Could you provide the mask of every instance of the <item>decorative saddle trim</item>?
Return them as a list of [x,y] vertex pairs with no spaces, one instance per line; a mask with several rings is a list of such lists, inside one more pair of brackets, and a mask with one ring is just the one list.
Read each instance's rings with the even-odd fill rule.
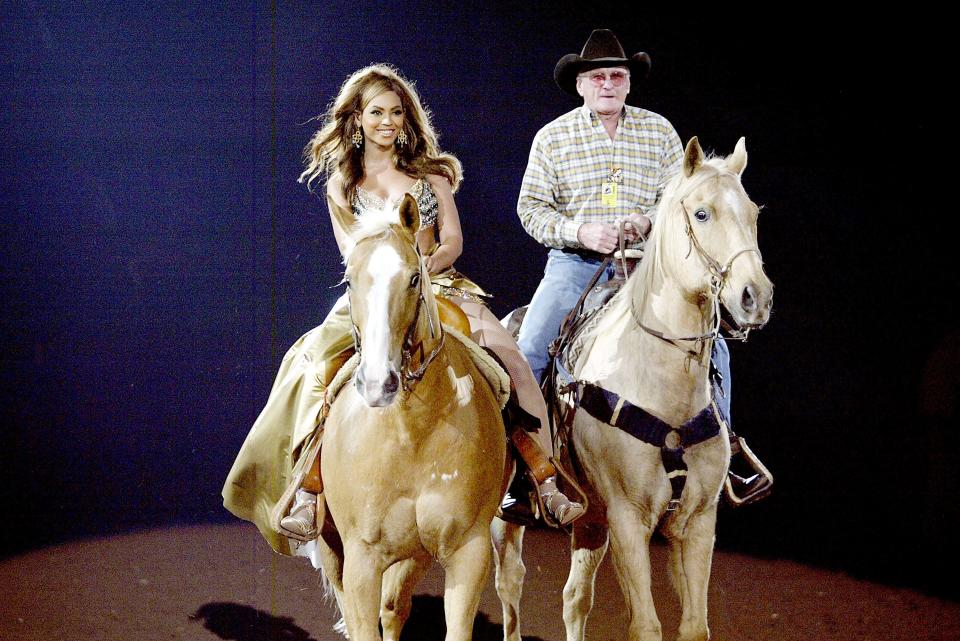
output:
[[570,411],[582,408],[595,418],[623,431],[644,443],[660,448],[663,466],[671,485],[671,498],[666,510],[673,511],[679,507],[688,469],[683,459],[684,449],[718,436],[721,431],[722,422],[713,399],[717,391],[714,384],[711,388],[711,401],[703,410],[679,427],[674,427],[640,407],[633,404],[617,394],[590,382],[574,379],[561,362],[561,358],[555,358],[555,367],[562,384],[558,390],[561,394],[568,393],[572,395],[573,407]]

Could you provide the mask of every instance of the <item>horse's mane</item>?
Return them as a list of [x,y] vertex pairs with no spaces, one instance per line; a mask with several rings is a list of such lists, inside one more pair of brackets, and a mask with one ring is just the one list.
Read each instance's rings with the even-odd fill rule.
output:
[[400,223],[399,216],[399,206],[392,206],[388,204],[382,209],[377,210],[371,209],[364,212],[351,229],[351,234],[357,242],[358,241],[382,234],[392,226]]
[[343,259],[344,265],[348,260],[351,252],[359,241],[383,235],[400,223],[399,216],[399,205],[394,206],[387,204],[383,209],[368,209],[363,214],[351,227],[349,232],[352,242],[345,250]]
[[[645,244],[643,258],[617,297],[617,303],[629,305],[636,295],[645,296],[651,293],[656,284],[657,276],[663,273],[662,257],[668,239],[686,238],[685,234],[674,233],[675,226],[684,224],[678,200],[681,196],[682,186],[690,183],[681,170],[667,181],[657,209],[656,221]],[[729,174],[723,156],[712,156],[704,160],[693,179],[698,181]],[[705,171],[711,175],[704,176]]]

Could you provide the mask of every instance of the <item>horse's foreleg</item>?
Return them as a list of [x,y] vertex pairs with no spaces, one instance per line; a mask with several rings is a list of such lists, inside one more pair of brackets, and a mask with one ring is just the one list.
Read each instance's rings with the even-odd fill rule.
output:
[[643,514],[630,504],[621,501],[617,506],[610,504],[607,512],[610,530],[610,535],[613,559],[619,583],[628,605],[629,625],[628,640],[633,641],[661,641],[662,637],[661,626],[654,607],[651,588],[651,569],[649,543],[655,527],[643,520]]
[[608,531],[605,525],[598,522],[587,522],[589,514],[574,522],[571,544],[571,563],[569,575],[563,591],[563,617],[566,629],[567,641],[584,641],[586,623],[593,606],[596,573],[605,555],[608,545]]
[[385,571],[383,578],[380,612],[380,619],[383,632],[383,641],[399,641],[401,631],[409,616],[412,606],[412,598],[414,587],[429,567],[431,560],[428,554],[396,563]]
[[710,637],[707,618],[707,596],[711,567],[716,519],[716,503],[711,508],[690,518],[681,537],[670,540],[674,585],[681,600],[682,610],[678,641],[707,641]]
[[467,641],[471,639],[474,620],[479,604],[482,589],[488,573],[491,554],[488,531],[486,527],[475,527],[466,537],[462,546],[441,562],[445,565],[444,607],[447,631],[445,641]]
[[504,636],[504,641],[521,641],[519,629],[519,610],[525,571],[525,567],[522,560],[522,544],[525,527],[495,518],[491,525],[491,535],[494,551],[495,571],[495,586],[502,605]]
[[350,641],[380,641],[379,624],[379,613],[382,579],[384,569],[379,554],[368,545],[360,541],[352,541],[345,544],[343,572],[343,598],[341,606]]

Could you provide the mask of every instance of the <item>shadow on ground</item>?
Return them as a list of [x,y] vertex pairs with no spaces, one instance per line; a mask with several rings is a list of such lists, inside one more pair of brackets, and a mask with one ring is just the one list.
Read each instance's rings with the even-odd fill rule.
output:
[[[202,620],[205,628],[221,639],[233,641],[317,641],[305,630],[296,625],[291,617],[278,617],[245,605],[225,602],[215,602],[202,605],[190,618],[194,620]],[[411,614],[401,636],[401,641],[443,641],[446,632],[442,597],[422,595],[414,597]],[[478,613],[473,626],[473,641],[501,641],[503,637],[503,626],[490,621],[487,615]],[[539,637],[523,635],[523,641],[545,641]]]
[[[443,641],[446,631],[442,596],[419,595],[414,597],[411,614],[403,630],[400,641]],[[503,641],[503,626],[490,621],[487,615],[481,612],[475,618],[473,629],[473,641]],[[529,636],[522,636],[523,641],[545,641],[539,637]]]
[[221,639],[236,641],[316,641],[309,632],[297,626],[291,617],[278,617],[245,605],[224,602],[204,603],[190,618],[194,620],[202,620],[205,628]]

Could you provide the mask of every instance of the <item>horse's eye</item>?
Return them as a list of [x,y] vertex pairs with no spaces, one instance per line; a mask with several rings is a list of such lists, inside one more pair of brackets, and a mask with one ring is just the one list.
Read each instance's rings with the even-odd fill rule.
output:
[[414,288],[418,286],[420,281],[420,275],[419,273],[415,273],[411,278],[410,284],[410,288]]
[[708,220],[710,216],[709,212],[704,209],[698,209],[694,215],[695,219],[700,222],[704,222]]

